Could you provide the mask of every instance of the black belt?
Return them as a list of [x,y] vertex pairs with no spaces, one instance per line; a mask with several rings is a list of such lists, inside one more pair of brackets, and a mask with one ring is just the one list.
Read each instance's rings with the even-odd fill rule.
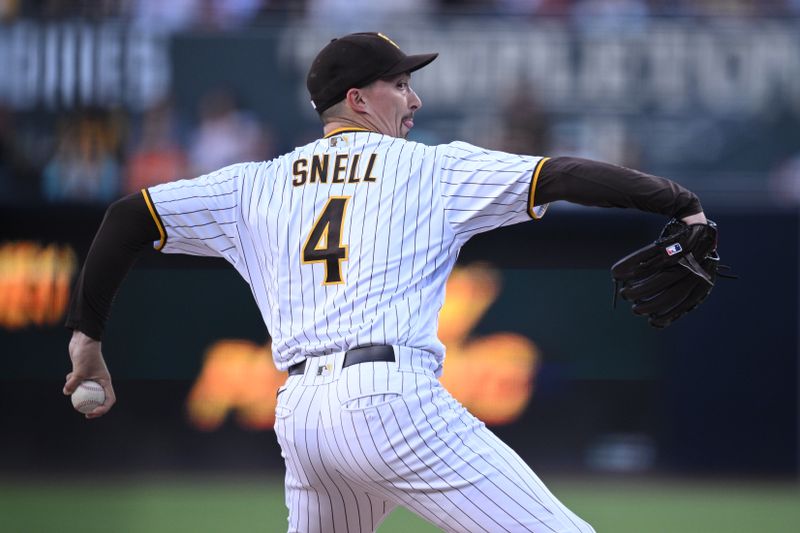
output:
[[[394,349],[390,345],[378,345],[376,346],[371,346],[356,348],[347,351],[344,357],[343,368],[367,362],[378,362],[380,361],[391,362],[395,361]],[[288,372],[289,376],[302,374],[305,372],[306,360],[289,367]]]

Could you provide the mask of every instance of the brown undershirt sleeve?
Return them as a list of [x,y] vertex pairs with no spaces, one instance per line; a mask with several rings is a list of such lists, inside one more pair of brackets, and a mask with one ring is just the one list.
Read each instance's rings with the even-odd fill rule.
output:
[[101,340],[114,296],[128,272],[142,251],[154,242],[163,238],[145,200],[144,193],[135,193],[118,200],[109,206],[102,223],[93,241],[73,293],[65,325],[69,328],[79,330],[95,340]]
[[616,165],[572,157],[557,157],[548,160],[544,163],[535,186],[533,201],[535,206],[561,200],[588,206],[634,208],[644,211],[662,214],[670,217],[681,218],[701,212],[702,208],[698,198],[695,194],[673,181]]

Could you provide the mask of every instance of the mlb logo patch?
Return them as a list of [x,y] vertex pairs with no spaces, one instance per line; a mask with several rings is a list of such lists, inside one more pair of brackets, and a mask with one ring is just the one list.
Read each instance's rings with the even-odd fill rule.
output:
[[333,368],[333,365],[330,363],[324,365],[320,365],[317,369],[317,376],[326,376],[330,375]]
[[349,144],[349,140],[347,135],[342,135],[337,137],[333,137],[329,139],[329,145],[332,147],[337,147],[340,143],[344,145],[348,145]]
[[679,243],[675,243],[675,244],[669,246],[665,248],[666,252],[669,256],[672,256],[682,251],[682,247]]

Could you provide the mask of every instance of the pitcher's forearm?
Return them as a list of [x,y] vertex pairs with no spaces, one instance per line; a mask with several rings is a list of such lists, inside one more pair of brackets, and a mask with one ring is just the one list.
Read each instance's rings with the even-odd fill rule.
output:
[[111,204],[95,237],[90,249],[73,293],[65,326],[80,331],[94,339],[101,340],[114,296],[128,272],[142,251],[151,243],[160,239],[160,234],[141,193],[134,193]]
[[534,201],[538,205],[561,200],[588,206],[633,208],[648,212],[658,213],[671,217],[681,218],[702,213],[702,207],[699,200],[695,194],[673,181],[612,164],[572,157],[558,157],[545,161],[534,192]]

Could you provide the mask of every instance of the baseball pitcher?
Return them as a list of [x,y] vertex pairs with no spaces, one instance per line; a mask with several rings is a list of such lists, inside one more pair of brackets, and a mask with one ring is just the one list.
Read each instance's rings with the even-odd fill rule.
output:
[[[323,123],[324,136],[270,161],[236,164],[200,177],[155,186],[112,203],[91,247],[74,294],[67,325],[75,331],[68,347],[74,370],[68,375],[63,393],[70,394],[83,379],[94,379],[104,386],[107,402],[87,415],[91,419],[106,414],[116,400],[100,343],[114,294],[138,254],[150,245],[161,252],[223,257],[246,279],[272,338],[275,365],[289,376],[279,391],[275,428],[286,466],[285,490],[289,532],[373,532],[394,506],[403,506],[446,531],[486,532],[592,533],[592,527],[562,504],[520,457],[445,391],[438,382],[446,352],[436,333],[446,280],[463,245],[475,234],[545,216],[548,203],[559,199],[592,206],[635,208],[675,218],[668,246],[679,243],[669,280],[658,285],[659,294],[678,282],[681,298],[669,298],[669,305],[650,302],[648,292],[623,269],[617,272],[622,296],[635,301],[634,309],[663,327],[696,304],[700,290],[687,305],[682,279],[696,268],[706,274],[716,241],[696,196],[672,181],[612,165],[568,157],[543,158],[492,151],[463,142],[430,146],[406,140],[423,102],[411,87],[411,73],[433,62],[438,54],[406,55],[393,40],[379,33],[356,33],[332,40],[315,58],[306,79],[311,100]],[[685,233],[703,236],[703,257],[694,257],[694,243]]]

